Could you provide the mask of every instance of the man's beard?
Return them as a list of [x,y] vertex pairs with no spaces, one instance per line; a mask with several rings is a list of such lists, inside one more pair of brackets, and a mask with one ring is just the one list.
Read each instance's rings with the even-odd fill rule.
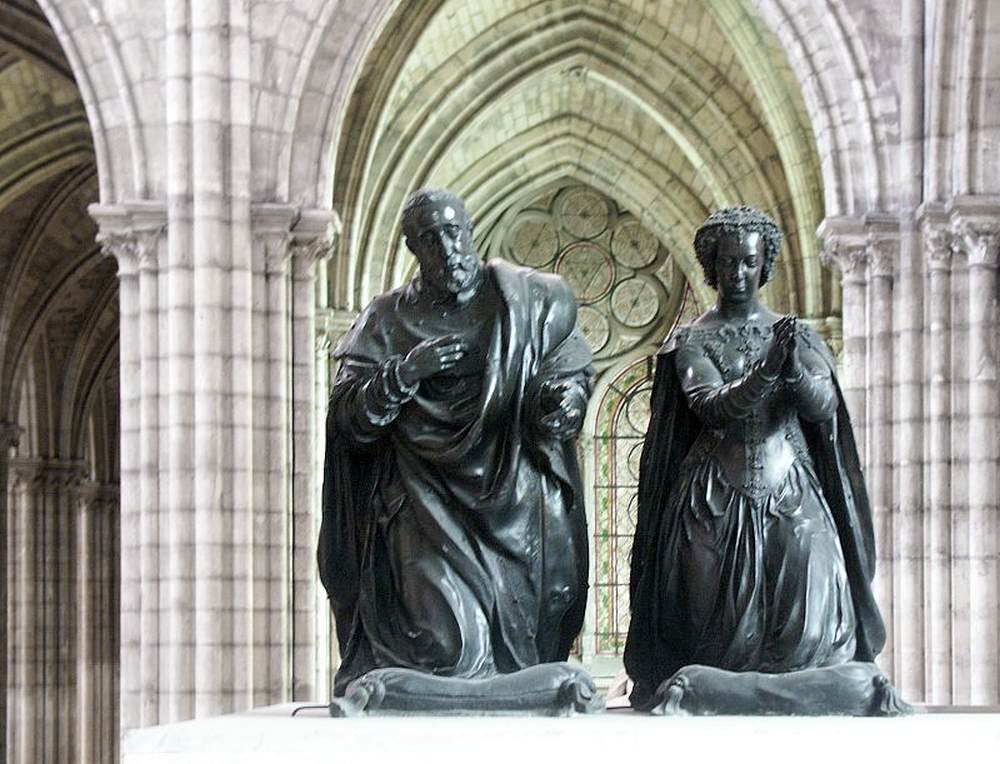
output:
[[464,268],[458,268],[445,272],[445,278],[443,279],[446,289],[450,292],[459,293],[467,289],[474,284],[476,275],[474,271],[468,270]]

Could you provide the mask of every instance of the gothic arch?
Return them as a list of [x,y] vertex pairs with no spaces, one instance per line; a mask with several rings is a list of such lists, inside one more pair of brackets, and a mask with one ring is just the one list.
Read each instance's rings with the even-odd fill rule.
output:
[[[721,26],[731,31],[749,16],[758,16],[779,41],[787,59],[787,67],[799,84],[820,159],[826,216],[850,215],[883,208],[890,203],[892,125],[899,108],[893,84],[875,84],[869,53],[853,34],[858,24],[840,1],[819,6],[802,0],[738,0],[712,6]],[[378,56],[387,70],[397,69],[429,18],[441,6],[439,1],[402,6],[397,0],[382,0],[376,3],[328,2],[310,18],[311,27],[289,42],[289,48],[303,51],[294,59],[295,85],[276,144],[284,147],[273,156],[278,180],[277,196],[320,207],[332,197],[334,181],[331,157],[338,146],[357,139],[357,126],[348,124],[357,104],[349,96],[360,85],[366,100],[376,100],[384,96],[384,86],[372,81],[364,66],[370,56]],[[759,29],[729,36],[731,42],[750,70],[768,78],[766,55],[758,48]],[[768,101],[776,124],[786,124],[794,108],[779,101]],[[334,41],[351,41],[340,47]]]
[[48,28],[47,50],[52,50],[51,41],[57,41],[60,51],[51,53],[51,58],[59,60],[62,76],[69,75],[78,90],[88,119],[99,180],[99,200],[106,204],[150,196],[163,174],[158,167],[149,167],[150,157],[146,150],[148,126],[155,123],[154,115],[143,115],[142,109],[152,110],[162,106],[158,98],[150,97],[157,91],[148,89],[140,97],[133,79],[137,73],[148,71],[153,53],[139,42],[142,37],[133,37],[132,46],[124,48],[121,44],[122,34],[140,23],[151,24],[147,11],[143,9],[144,18],[129,17],[120,8],[114,18],[109,18],[102,4],[91,0],[7,0],[19,9],[22,17],[32,19],[32,28]]
[[[337,140],[336,187],[329,190],[345,223],[341,257],[333,281],[348,292],[333,297],[336,304],[354,308],[400,276],[398,266],[375,273],[385,252],[393,259],[394,237],[389,231],[407,187],[427,182],[461,185],[456,172],[449,178],[442,168],[450,160],[481,162],[482,158],[459,147],[462,129],[475,140],[471,123],[504,119],[521,129],[524,113],[542,114],[548,105],[553,124],[563,114],[579,115],[579,107],[536,103],[531,93],[537,80],[549,94],[560,75],[599,86],[598,109],[583,133],[611,126],[623,103],[644,126],[617,140],[631,143],[632,156],[618,163],[657,164],[661,154],[679,151],[705,184],[685,226],[693,231],[705,210],[746,199],[770,209],[789,235],[790,256],[785,260],[786,284],[782,285],[788,308],[808,316],[826,316],[840,308],[829,272],[820,266],[813,230],[823,217],[822,182],[804,105],[784,92],[795,82],[763,23],[738,3],[713,6],[713,29],[721,29],[711,41],[723,40],[722,65],[713,65],[703,31],[681,0],[667,30],[613,2],[598,5],[513,3],[469,33],[422,44],[421,36],[442,35],[435,18],[461,16],[435,2],[398,9],[381,23],[381,32],[356,75],[340,128],[325,139],[330,148]],[[496,131],[488,137],[517,157],[520,139]],[[661,147],[645,145],[649,136],[670,139]],[[757,95],[751,76],[771,84]],[[434,49],[442,52],[436,59],[420,60]],[[508,159],[500,152],[493,157],[497,167]],[[422,30],[413,24],[425,17],[429,26]],[[701,134],[690,129],[698,118],[702,123]],[[309,143],[305,140],[288,142],[296,149]],[[707,140],[704,125],[711,121],[713,129]],[[669,84],[658,92],[649,83]],[[773,49],[760,53],[762,40]],[[322,161],[311,172],[324,172]]]

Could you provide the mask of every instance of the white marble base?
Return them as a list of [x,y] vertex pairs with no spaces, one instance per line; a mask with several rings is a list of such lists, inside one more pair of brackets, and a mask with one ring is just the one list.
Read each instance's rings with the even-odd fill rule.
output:
[[390,717],[331,719],[322,711],[305,711],[290,719],[290,712],[300,704],[284,704],[245,713],[134,730],[124,735],[122,760],[127,764],[205,764],[284,762],[328,764],[335,762],[474,764],[497,761],[518,764],[540,761],[550,764],[628,761],[647,753],[649,761],[762,762],[769,764],[900,762],[963,763],[996,762],[1000,745],[1000,707],[973,714],[956,710],[891,719],[701,717],[654,718],[623,710],[592,717],[558,718],[458,718]]

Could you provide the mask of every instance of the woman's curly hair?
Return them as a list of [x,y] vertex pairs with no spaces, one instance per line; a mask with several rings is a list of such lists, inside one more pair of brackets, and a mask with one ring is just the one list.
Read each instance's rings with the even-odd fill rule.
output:
[[706,283],[713,289],[717,288],[716,258],[719,239],[725,234],[739,236],[752,232],[759,232],[764,242],[764,258],[760,279],[760,286],[766,284],[771,277],[775,261],[779,252],[783,235],[774,220],[757,208],[749,206],[738,206],[719,210],[711,214],[697,231],[694,240],[694,247],[697,258],[703,269]]

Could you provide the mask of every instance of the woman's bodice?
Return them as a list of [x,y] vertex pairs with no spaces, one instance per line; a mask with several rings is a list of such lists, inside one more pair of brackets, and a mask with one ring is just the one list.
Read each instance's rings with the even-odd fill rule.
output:
[[[716,461],[727,483],[754,498],[762,498],[779,490],[794,460],[810,461],[794,402],[788,390],[779,389],[759,400],[744,417],[706,423],[688,458],[698,462],[710,457]],[[687,359],[693,354],[703,356],[717,372],[719,386],[740,380],[766,354],[771,344],[773,333],[770,325],[759,323],[727,324],[717,327],[690,327],[684,340]],[[682,385],[688,393],[688,383],[682,376]]]

